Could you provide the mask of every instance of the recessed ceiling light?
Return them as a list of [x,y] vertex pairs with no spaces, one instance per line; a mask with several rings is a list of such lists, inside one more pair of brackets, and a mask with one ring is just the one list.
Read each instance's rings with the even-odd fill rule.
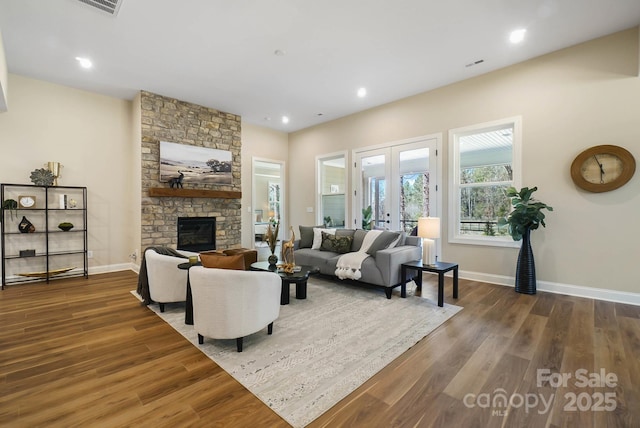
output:
[[511,32],[509,39],[511,43],[517,44],[523,41],[526,31],[526,29],[519,29]]
[[278,49],[274,51],[274,55],[279,56],[283,56],[287,53],[283,50]]
[[288,124],[289,122],[289,117],[287,116],[282,116],[282,123],[284,124]]
[[366,88],[362,87],[358,89],[357,94],[358,97],[362,98],[366,96],[367,92]]
[[75,57],[79,64],[82,68],[88,69],[92,67],[92,62],[90,59],[82,57]]

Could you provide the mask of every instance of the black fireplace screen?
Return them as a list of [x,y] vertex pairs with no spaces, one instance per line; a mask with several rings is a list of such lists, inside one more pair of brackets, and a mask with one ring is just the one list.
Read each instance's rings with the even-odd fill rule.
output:
[[211,250],[215,250],[216,221],[215,217],[178,217],[177,233],[178,237],[177,249],[196,252]]

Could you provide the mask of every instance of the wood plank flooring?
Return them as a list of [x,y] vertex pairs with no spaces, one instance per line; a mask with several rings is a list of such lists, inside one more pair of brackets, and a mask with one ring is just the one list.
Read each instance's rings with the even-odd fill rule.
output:
[[[464,309],[315,421],[310,427],[640,427],[640,307],[538,292],[535,296],[516,294],[512,288],[460,280],[460,300],[451,299],[451,278],[447,278],[444,302],[460,304]],[[128,293],[137,286],[137,274],[127,271],[41,283],[9,286],[0,293],[0,426],[21,427],[94,427],[157,426],[286,427],[287,423]],[[581,368],[586,376],[601,370],[618,378],[613,386],[581,385]],[[423,297],[436,300],[437,276],[424,275]],[[540,380],[539,369],[571,377],[564,385]]]

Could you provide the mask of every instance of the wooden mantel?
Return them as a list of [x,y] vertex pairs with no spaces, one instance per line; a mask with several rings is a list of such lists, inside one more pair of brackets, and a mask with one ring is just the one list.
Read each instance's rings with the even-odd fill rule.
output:
[[233,199],[240,199],[242,196],[242,192],[238,191],[223,191],[219,190],[197,189],[169,188],[149,188],[148,191],[150,197],[172,197],[195,198],[210,198]]

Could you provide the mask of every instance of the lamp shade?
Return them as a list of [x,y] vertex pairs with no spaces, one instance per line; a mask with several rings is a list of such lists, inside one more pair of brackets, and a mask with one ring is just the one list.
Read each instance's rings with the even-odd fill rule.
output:
[[440,218],[434,217],[420,217],[418,220],[418,236],[424,238],[432,239],[436,239],[440,238]]

